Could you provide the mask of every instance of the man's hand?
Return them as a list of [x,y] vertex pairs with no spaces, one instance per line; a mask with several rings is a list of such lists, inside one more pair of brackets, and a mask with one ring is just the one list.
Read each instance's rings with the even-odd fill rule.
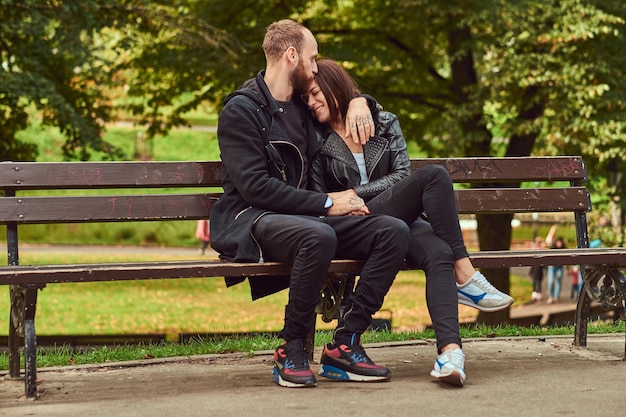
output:
[[327,216],[352,215],[359,215],[363,216],[371,213],[370,212],[362,198],[358,197],[353,189],[349,189],[341,192],[330,193],[328,194],[334,204],[328,209]]
[[351,138],[356,143],[365,144],[370,138],[374,136],[375,130],[374,124],[371,112],[368,106],[367,101],[364,97],[358,97],[351,100],[346,117],[345,133],[347,138]]

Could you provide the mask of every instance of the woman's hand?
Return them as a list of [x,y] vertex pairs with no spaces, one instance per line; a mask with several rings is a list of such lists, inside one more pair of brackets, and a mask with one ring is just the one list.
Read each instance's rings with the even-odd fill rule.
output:
[[331,216],[348,215],[365,215],[370,214],[370,212],[362,198],[358,197],[353,189],[349,189],[341,192],[328,193],[334,204],[328,209],[327,215]]

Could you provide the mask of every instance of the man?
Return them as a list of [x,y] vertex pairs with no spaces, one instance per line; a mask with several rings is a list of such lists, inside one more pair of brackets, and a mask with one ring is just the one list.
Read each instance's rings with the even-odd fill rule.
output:
[[[267,68],[227,98],[218,120],[218,138],[223,166],[223,195],[212,208],[211,219],[212,245],[224,259],[246,262],[278,261],[292,264],[284,327],[280,335],[286,342],[275,350],[273,378],[282,387],[316,387],[316,379],[309,367],[304,341],[313,324],[314,313],[326,272],[333,258],[361,259],[366,261],[356,288],[346,301],[346,308],[335,329],[333,342],[325,347],[322,358],[324,376],[355,381],[385,380],[391,378],[389,369],[375,364],[367,355],[360,343],[360,336],[370,324],[372,315],[379,310],[408,249],[409,230],[404,222],[389,216],[371,215],[363,201],[352,190],[328,194],[307,190],[309,160],[321,144],[301,95],[317,71],[317,44],[311,31],[292,20],[282,20],[269,25],[263,44]],[[371,114],[364,98],[357,98],[352,104],[347,124],[353,137],[366,139],[374,132]],[[285,288],[282,282],[268,278],[263,282],[251,282],[254,298]]]

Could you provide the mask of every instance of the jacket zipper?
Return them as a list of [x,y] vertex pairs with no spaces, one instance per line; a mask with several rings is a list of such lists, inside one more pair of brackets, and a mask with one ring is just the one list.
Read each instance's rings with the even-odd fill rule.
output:
[[[293,143],[286,141],[269,141],[269,143],[273,145],[276,144],[282,144],[290,146],[294,148],[298,155],[300,159],[301,165],[301,169],[299,179],[297,184],[297,188],[300,188],[304,175],[304,159],[300,151]],[[283,178],[283,181],[287,181],[286,173],[283,168],[278,167],[278,165],[274,162],[275,165],[280,172]]]

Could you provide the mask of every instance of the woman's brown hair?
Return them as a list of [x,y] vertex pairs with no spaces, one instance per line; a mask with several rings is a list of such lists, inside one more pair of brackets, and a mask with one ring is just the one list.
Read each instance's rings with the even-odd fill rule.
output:
[[330,113],[331,123],[345,120],[349,104],[352,99],[358,96],[360,92],[355,82],[344,68],[335,61],[327,58],[322,58],[317,60],[318,73],[315,75],[315,79],[326,99]]

